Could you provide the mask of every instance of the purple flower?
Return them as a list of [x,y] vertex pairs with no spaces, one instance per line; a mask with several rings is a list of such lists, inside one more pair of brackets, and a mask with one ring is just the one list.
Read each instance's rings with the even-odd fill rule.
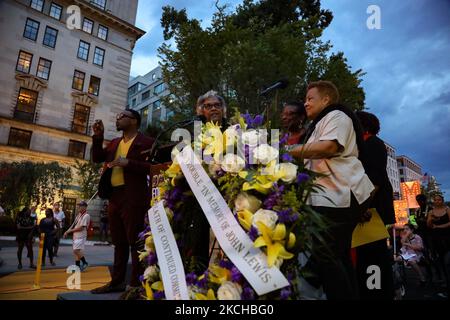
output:
[[234,266],[232,262],[227,260],[220,260],[219,265],[222,268],[227,268],[225,269],[231,270]]
[[197,278],[196,274],[193,272],[186,274],[186,281],[188,285],[193,285],[195,282]]
[[160,300],[165,298],[165,294],[164,291],[155,291],[153,294],[155,300]]
[[155,265],[156,264],[158,260],[157,261],[157,257],[155,253],[151,252],[146,258],[147,264],[151,266],[151,265]]
[[297,183],[300,184],[309,180],[309,178],[310,178],[308,174],[303,173],[299,173],[296,179]]
[[138,235],[139,240],[144,240],[145,238],[145,234],[149,232],[150,231],[150,227],[148,226],[143,230],[145,231],[140,232]]
[[231,280],[234,282],[240,282],[242,279],[242,275],[240,271],[234,266],[231,269]]
[[275,187],[275,191],[268,195],[264,201],[263,206],[264,204],[264,208],[267,209],[271,210],[277,204],[283,193],[285,188],[284,185],[279,186],[276,184],[273,186]]
[[294,160],[292,156],[288,153],[284,153],[282,156],[282,161],[285,162],[292,162]]
[[288,288],[283,288],[280,293],[280,299],[283,300],[287,300],[291,294],[291,290],[289,286]]
[[244,114],[241,114],[241,115],[244,119],[249,129],[257,128],[257,127],[262,125],[264,121],[264,119],[262,115],[257,115],[254,117],[253,117],[248,113]]
[[139,280],[141,283],[144,282],[144,275],[140,275],[139,278]]
[[206,271],[203,273],[204,277],[200,280],[197,280],[196,283],[197,286],[201,288],[205,289],[207,288],[208,280],[208,271]]
[[242,300],[255,300],[255,294],[254,290],[250,287],[244,287],[241,296]]
[[290,222],[291,220],[290,214],[292,211],[292,209],[290,208],[288,209],[277,212],[278,214],[278,218],[279,222],[284,223]]
[[259,234],[258,235],[258,230],[252,225],[250,228],[250,230],[248,234],[251,240],[254,241],[258,238]]
[[279,143],[279,145],[282,145],[287,143],[289,135],[286,133],[285,133]]
[[264,119],[262,115],[256,115],[253,121],[253,125],[256,127],[257,126],[261,126],[263,123]]

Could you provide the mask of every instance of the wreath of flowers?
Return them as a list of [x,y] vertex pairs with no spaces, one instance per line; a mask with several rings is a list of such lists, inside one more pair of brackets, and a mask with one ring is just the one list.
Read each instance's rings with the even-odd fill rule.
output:
[[[252,240],[255,247],[259,248],[266,254],[268,267],[277,266],[289,282],[288,286],[259,297],[239,270],[224,254],[219,255],[200,271],[185,263],[186,279],[190,299],[201,300],[218,300],[289,299],[298,299],[300,295],[298,281],[303,272],[298,259],[300,254],[310,251],[313,236],[320,238],[319,233],[325,226],[321,218],[306,202],[309,195],[320,187],[315,182],[318,176],[293,159],[286,150],[287,135],[283,136],[278,149],[266,143],[268,138],[267,130],[260,115],[253,117],[248,114],[234,116],[234,124],[222,132],[219,126],[212,123],[203,124],[201,132],[192,145],[202,150],[202,165],[221,193],[240,225]],[[164,200],[164,204],[169,220],[173,225],[182,220],[186,212],[186,199],[193,196],[187,184],[178,183],[184,179],[179,163],[175,159],[170,167],[163,172],[164,181],[159,184],[159,196],[151,200],[153,205],[157,201]],[[149,226],[138,236],[145,244],[140,254],[140,261],[145,265],[145,271],[141,278],[143,298],[152,300],[165,299],[164,290],[151,230]],[[240,141],[244,147],[243,156],[225,152],[229,146],[235,147]],[[179,234],[175,233],[175,237],[179,239]],[[203,213],[199,208],[199,215]]]

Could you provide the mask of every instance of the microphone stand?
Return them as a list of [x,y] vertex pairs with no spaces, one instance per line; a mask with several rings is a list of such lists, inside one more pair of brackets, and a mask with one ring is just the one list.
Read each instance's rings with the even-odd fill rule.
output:
[[276,111],[278,103],[278,92],[279,88],[277,88],[273,91],[275,91],[275,94],[272,100],[268,96],[268,92],[262,95],[263,99],[262,105],[264,106],[264,110],[262,114],[267,120],[267,124],[269,122],[271,118],[270,118],[272,106],[274,107],[272,108]]
[[159,140],[162,135],[171,130],[175,127],[178,126],[183,125],[183,127],[189,125],[195,121],[199,119],[192,119],[186,120],[178,122],[177,122],[173,124],[166,129],[161,131],[156,137],[151,149],[144,151],[144,153],[148,152],[150,153],[149,157],[149,161],[152,162],[153,162],[155,155],[156,148],[159,143]]

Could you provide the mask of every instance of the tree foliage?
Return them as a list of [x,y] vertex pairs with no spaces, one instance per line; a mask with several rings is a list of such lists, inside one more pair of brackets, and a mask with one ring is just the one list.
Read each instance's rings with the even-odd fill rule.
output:
[[70,169],[60,166],[57,162],[45,163],[35,163],[27,161],[9,163],[5,162],[0,162],[0,202],[5,209],[9,212],[16,213],[21,207],[26,206],[50,203],[54,202],[56,197],[62,197],[64,187],[72,181]]
[[279,91],[278,101],[297,100],[303,99],[308,82],[320,79],[333,80],[341,91],[342,101],[353,108],[360,109],[364,107],[364,92],[360,85],[364,73],[360,70],[352,72],[343,53],[330,55],[331,44],[320,39],[323,31],[331,23],[333,15],[330,11],[321,9],[320,0],[262,0],[258,2],[246,0],[233,12],[228,12],[227,6],[216,5],[217,9],[212,18],[211,26],[203,29],[199,20],[189,18],[185,10],[177,10],[170,6],[164,6],[161,21],[165,40],[175,43],[176,48],[165,42],[159,49],[164,79],[173,95],[162,102],[182,118],[193,115],[196,100],[200,95],[211,89],[218,91],[232,107],[238,107],[241,112],[262,113],[265,107],[264,100],[259,94],[264,87],[281,79],[288,79],[289,85],[286,89]]
[[75,170],[77,174],[78,180],[78,184],[80,187],[80,194],[82,198],[88,200],[94,195],[97,190],[100,177],[101,164],[97,164],[90,161],[80,161],[76,160]]

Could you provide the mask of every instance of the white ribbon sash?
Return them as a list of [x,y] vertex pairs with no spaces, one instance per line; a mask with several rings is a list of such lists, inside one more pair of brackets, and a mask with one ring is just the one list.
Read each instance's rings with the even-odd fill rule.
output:
[[163,201],[158,201],[152,208],[148,210],[148,216],[155,246],[161,272],[165,295],[167,300],[189,300],[189,298],[184,269],[178,247],[163,205]]
[[196,156],[190,146],[186,146],[181,153],[176,156],[185,177],[201,207],[221,247],[229,258],[240,271],[257,293],[258,295],[262,295],[289,285],[287,280],[277,267],[273,266],[269,268],[267,264],[267,257],[259,248],[255,248],[251,240],[241,227],[236,219],[219,191],[213,183]]

